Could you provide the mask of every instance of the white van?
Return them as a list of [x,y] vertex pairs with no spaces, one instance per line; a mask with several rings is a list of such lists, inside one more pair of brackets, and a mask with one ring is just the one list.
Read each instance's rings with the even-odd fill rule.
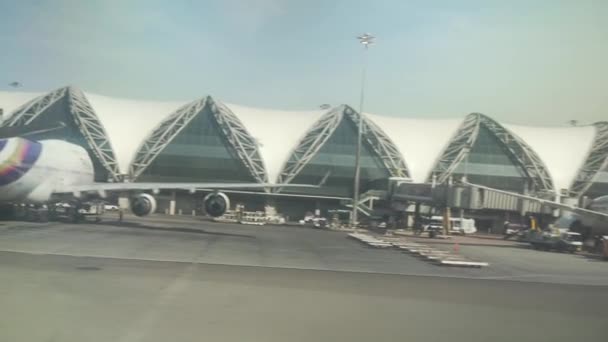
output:
[[[475,233],[477,230],[475,224],[475,220],[469,218],[452,217],[450,220],[450,233],[455,234],[462,234],[462,235]],[[424,227],[426,232],[430,228],[439,228],[443,229],[443,216],[432,216],[430,222]]]

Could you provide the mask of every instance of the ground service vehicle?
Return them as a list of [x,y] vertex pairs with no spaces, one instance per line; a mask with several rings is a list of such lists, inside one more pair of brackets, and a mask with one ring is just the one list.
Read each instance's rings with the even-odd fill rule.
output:
[[573,253],[581,250],[583,245],[581,234],[574,232],[557,230],[549,231],[539,231],[535,230],[530,232],[528,241],[535,249],[544,250],[553,250]]
[[[450,223],[449,234],[458,234],[462,235],[475,233],[477,231],[475,225],[475,220],[466,218],[452,217],[450,219]],[[429,237],[433,237],[443,232],[443,216],[432,216],[430,221],[424,227],[424,231],[429,233]]]

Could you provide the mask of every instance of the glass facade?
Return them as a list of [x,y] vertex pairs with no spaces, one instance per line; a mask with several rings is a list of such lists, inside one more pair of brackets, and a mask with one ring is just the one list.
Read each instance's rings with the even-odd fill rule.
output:
[[[318,189],[302,189],[297,191],[312,194],[335,196],[352,197],[357,139],[357,128],[353,122],[344,118],[333,133],[317,153],[291,182],[293,183],[316,184],[330,171],[330,175],[324,186]],[[370,147],[363,141],[361,155],[361,175],[361,192],[369,190],[372,185],[374,189],[382,189],[386,187],[387,179],[390,175],[389,171],[385,168],[381,160]]]
[[136,181],[182,182],[256,182],[247,168],[239,159],[234,149],[227,140],[217,123],[210,109],[206,106],[158,155],[139,177]]
[[480,126],[477,138],[471,149],[468,158],[460,163],[455,170],[453,174],[454,179],[459,179],[466,173],[469,182],[493,187],[505,190],[523,192],[526,181],[526,176],[522,169],[510,156],[500,141],[486,128],[482,125]]
[[86,149],[93,163],[95,175],[95,181],[102,182],[108,181],[109,173],[96,156],[76,124],[72,115],[69,109],[69,102],[67,94],[54,103],[32,121],[32,124],[38,124],[42,123],[51,125],[60,121],[64,123],[65,127],[56,130],[30,135],[28,137],[35,140],[53,139],[66,141],[80,146]]
[[584,195],[590,198],[594,198],[604,196],[608,194],[608,166],[601,170],[598,174],[590,188],[586,191]]

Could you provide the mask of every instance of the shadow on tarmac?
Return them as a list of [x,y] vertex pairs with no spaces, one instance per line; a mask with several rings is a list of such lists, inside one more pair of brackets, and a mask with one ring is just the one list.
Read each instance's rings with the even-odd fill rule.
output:
[[595,262],[608,263],[608,258],[606,258],[598,254],[586,253],[582,253],[577,255],[589,262]]
[[202,229],[188,228],[169,228],[153,226],[148,225],[140,223],[132,222],[100,222],[96,225],[105,225],[115,227],[126,228],[141,229],[157,231],[176,232],[189,233],[210,235],[223,236],[245,238],[254,238],[254,236],[250,235],[230,233],[219,232],[215,232],[207,231]]

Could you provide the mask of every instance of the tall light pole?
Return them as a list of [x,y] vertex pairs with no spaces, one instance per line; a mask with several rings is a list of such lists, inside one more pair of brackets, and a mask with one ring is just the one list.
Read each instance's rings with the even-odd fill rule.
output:
[[359,111],[357,141],[355,163],[355,170],[353,192],[353,205],[351,217],[351,227],[356,229],[358,222],[359,191],[360,183],[360,163],[362,143],[363,112],[363,110],[367,63],[367,51],[369,46],[374,43],[375,37],[367,33],[357,37],[357,38],[364,47],[363,58],[362,76]]

